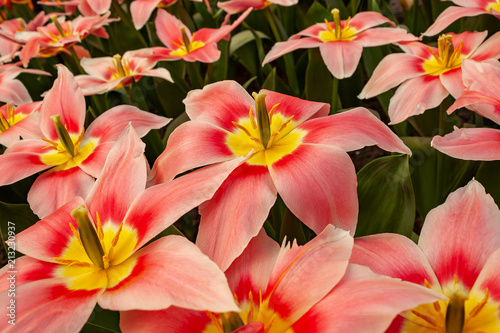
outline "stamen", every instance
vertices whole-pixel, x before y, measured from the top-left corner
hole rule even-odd
[[[485,306],[488,302],[489,298],[489,291],[487,287],[485,290],[485,295],[481,302],[476,305],[470,313],[470,316],[473,317],[477,316],[479,313]]]
[[[327,28],[328,31],[333,34],[334,32],[334,30],[326,18],[324,20],[326,24]]]
[[[253,106],[252,106],[249,111],[249,116],[251,124],[254,129],[257,129],[257,125],[254,117],[253,116],[252,109],[253,111]]]
[[[122,221],[112,241],[111,246],[109,251],[108,256],[110,259],[112,257],[113,251],[117,244],[122,230],[123,225],[123,221]]]
[[[268,114],[270,126],[271,126],[274,113],[274,109],[281,103],[278,103],[274,105],[273,106],[269,112]]]
[[[421,313],[414,310],[411,310],[411,313],[427,322],[431,325],[435,327],[437,327],[437,324],[435,320],[430,317],[426,315]]]
[[[62,264],[68,266],[88,267],[92,266],[90,264],[86,262],[82,262],[77,260],[67,259],[56,257],[53,258],[57,263]]]
[[[234,121],[232,121],[232,124],[239,129],[241,129],[248,137],[253,138],[253,136],[251,134],[245,127]]]
[[[69,226],[73,234],[82,247],[83,247],[83,244],[81,240],[80,236],[78,232],[71,222],[69,222]]]
[[[96,212],[97,228],[97,235],[99,239],[100,243],[104,253],[106,253],[106,250],[104,242],[104,233],[101,222],[98,212]]]
[[[190,51],[190,46],[191,42],[185,30],[186,30],[185,27],[182,27],[180,28],[183,40],[184,45],[186,49],[186,52],[189,53]]]
[[[224,330],[220,322],[216,316],[211,312],[209,311],[205,311],[206,315],[208,316],[212,323],[219,332],[224,333]]]
[[[116,63],[116,65],[113,63],[115,66],[115,68],[119,77],[123,77],[127,76],[125,72],[125,70],[122,63],[121,57],[119,54],[115,54],[113,57]]]
[[[430,289],[432,288],[430,284],[427,279],[424,279],[424,283],[425,287],[426,287]]]
[[[253,322],[254,314],[254,308],[253,295],[251,291],[250,291],[248,296],[249,296],[250,309],[249,310],[247,317],[247,324]]]
[[[438,312],[440,312],[441,308],[440,309],[439,301],[438,303],[437,301],[433,303],[434,309]]]
[[[69,154],[73,157],[76,155],[75,152],[75,148],[73,142],[66,129],[63,125],[60,119],[60,115],[57,114],[50,117],[53,120],[56,132],[60,140],[62,145]]]
[[[438,63],[439,64],[441,65],[442,63],[440,56],[435,53],[429,46],[427,46],[427,50],[433,55],[435,59]]]
[[[75,209],[71,212],[71,216],[75,218],[77,222],[78,227],[78,231],[84,248],[89,258],[95,265],[100,267],[104,269],[104,264],[103,260],[104,252],[99,238],[91,221],[89,217],[88,212],[84,205],[80,205]]]
[[[456,287],[456,286],[459,282],[458,278],[456,274],[455,273],[453,277],[454,283],[454,287]]]

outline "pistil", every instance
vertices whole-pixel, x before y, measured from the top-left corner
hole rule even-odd
[[[467,298],[462,295],[454,293],[450,298],[447,308],[445,321],[446,333],[462,333],[464,325],[465,315],[465,308],[464,304]]]
[[[65,33],[61,25],[57,19],[57,16],[55,15],[51,15],[50,19],[55,25],[61,37],[64,37],[65,35]]]
[[[88,211],[83,204],[74,209],[71,213],[71,216],[75,218],[77,222],[78,230],[81,242],[90,260],[97,266],[101,267],[102,269],[106,269],[103,257],[105,254],[101,244],[101,242],[91,221],[89,217]]]
[[[182,27],[180,28],[183,40],[183,43],[187,53],[191,52],[190,51],[190,47],[191,41],[187,35],[187,34],[184,27]]]
[[[127,72],[123,65],[121,56],[119,54],[115,54],[113,57],[116,63],[116,66],[114,62],[115,71],[119,76],[120,77],[125,77],[127,76]]]
[[[259,131],[260,139],[263,146],[266,150],[271,137],[271,132],[269,116],[266,106],[265,101],[266,93],[260,93],[258,94],[254,92],[252,95],[255,100],[257,119],[257,123]]]
[[[76,151],[75,146],[66,128],[62,123],[60,119],[60,115],[57,114],[50,117],[54,123],[55,129],[58,136],[64,149],[73,157],[76,155]]]

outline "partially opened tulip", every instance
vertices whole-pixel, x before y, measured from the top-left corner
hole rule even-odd
[[[393,22],[379,13],[375,12],[362,12],[355,15],[352,19],[340,20],[338,9],[333,9],[332,13],[334,18],[334,22],[328,22],[326,18],[324,23],[318,23],[290,37],[288,41],[276,43],[264,59],[263,64],[264,65],[286,54],[301,48],[314,48],[319,47],[323,60],[329,70],[336,79],[350,78],[356,69],[361,58],[363,47],[373,47],[403,41],[410,41],[418,39],[401,28],[373,28],[377,26],[386,23],[396,26]]]
[[[393,323],[389,332],[459,332],[466,333],[489,332],[500,332],[500,278],[498,274],[498,268],[500,264],[500,211],[491,196],[486,194],[484,188],[479,182],[472,180],[468,185],[451,193],[444,204],[430,211],[427,216],[417,245],[407,238],[396,234],[381,234],[356,238],[351,261],[371,268],[374,272],[398,278],[428,287],[444,294],[449,299],[420,306],[401,314]]]
[[[462,107],[467,107],[472,109],[482,116],[491,119],[500,125],[500,89],[498,85],[500,82],[500,68],[496,65],[485,63],[478,63],[471,60],[465,60],[462,66],[464,83],[469,87],[455,102],[446,112],[450,113]],[[500,130],[489,128],[455,128],[453,132],[448,134],[443,137],[435,136],[431,143],[432,146],[443,153],[458,159],[487,161],[500,160]]]
[[[0,102],[11,103],[17,105],[25,104],[32,102],[31,96],[23,83],[16,78],[19,74],[24,73],[39,75],[50,75],[50,73],[41,70],[20,68],[17,63],[15,64],[0,65]]]
[[[239,18],[230,25],[223,24],[219,29],[204,28],[192,33],[181,21],[171,14],[160,8],[155,23],[158,37],[166,47],[152,47],[153,55],[144,55],[158,61],[163,60],[177,60],[181,59],[190,62],[200,61],[201,62],[211,63],[217,61],[220,57],[220,52],[217,47],[217,43],[225,37],[243,21],[251,11],[251,8],[241,14]]]
[[[356,188],[356,176],[353,164],[346,152],[375,144],[386,150],[410,154],[411,152],[391,130],[365,108],[359,108],[327,117],[330,109],[329,104],[307,101],[266,90],[254,94],[255,100],[235,81],[223,81],[205,86],[202,90],[192,90],[184,101],[187,113],[192,120],[181,125],[171,134],[165,150],[155,163],[152,174],[156,183],[167,181],[188,170],[213,163],[228,161],[251,153],[251,157],[231,174],[213,198],[200,207],[201,220],[197,241],[201,249],[222,268],[226,269],[233,259],[241,253],[252,237],[257,235],[276,199],[278,191],[288,209],[318,234],[330,223],[354,233],[356,227],[358,208]]]
[[[46,95],[40,108],[40,128],[43,135],[35,139],[23,140],[10,145],[0,157],[0,186],[8,185],[41,171],[51,169],[37,177],[28,194],[28,201],[32,209],[41,219],[78,195],[85,197],[102,169],[107,154],[123,129],[131,122],[141,137],[153,129],[157,129],[166,125],[170,120],[128,105],[118,106],[103,113],[85,131],[84,126],[86,109],[84,97],[73,76],[66,67],[58,64],[58,76],[53,86]]]
[[[428,36],[436,35],[458,19],[465,17],[472,17],[484,14],[490,14],[500,19],[500,4],[498,0],[469,0],[465,1],[461,0],[449,0],[461,7],[453,6],[447,7],[436,19],[432,25],[422,34]]]
[[[471,59],[479,62],[486,61],[494,61],[500,57],[500,32],[496,33],[484,42],[488,32],[466,32],[459,34],[450,33],[439,38],[437,49],[418,42],[400,43],[399,45],[405,53],[397,53],[388,55],[378,64],[369,80],[358,97],[362,99],[374,97],[388,90],[401,84],[391,99],[388,111],[392,125],[401,122],[412,116],[420,114],[426,110],[439,106],[444,99],[450,94],[457,99],[466,89],[462,79],[462,71],[461,67],[463,59]]]
[[[83,58],[80,63],[82,67],[89,75],[77,75],[75,78],[84,95],[90,95],[99,94],[126,86],[130,85],[134,80],[137,81],[144,76],[158,77],[173,82],[170,73],[164,68],[152,69],[158,62],[138,55],[151,54],[153,53],[147,49],[138,49],[140,50],[128,51],[123,54],[123,57],[117,54],[112,57],[90,58]]]
[[[103,308],[118,311],[137,309],[146,310],[160,310],[173,305],[192,309],[219,312],[238,311],[224,274],[197,247],[184,237],[171,235],[159,239],[145,246],[151,239],[187,212],[212,196],[220,184],[227,176],[244,158],[232,165],[218,165],[177,179],[168,183],[145,189],[147,177],[147,163],[143,152],[145,146],[129,125],[112,148],[101,174],[86,199],[77,197],[31,227],[16,235],[16,249],[27,255],[16,260],[16,319],[14,327],[5,320],[0,323],[0,331],[5,332],[14,329],[18,332],[42,331],[47,332],[79,332],[97,303]],[[9,265],[0,270],[0,303],[5,310],[9,300]]]
[[[173,307],[162,311],[132,311],[122,313],[120,326],[124,333],[161,331],[168,332],[246,332],[252,333],[313,332],[319,333],[330,332],[382,332],[402,309],[412,308],[416,304],[438,300],[440,295],[425,288],[374,274],[368,268],[348,263],[353,243],[353,239],[348,232],[328,226],[322,233],[305,245],[299,246],[294,242],[292,246],[285,242],[281,248],[262,231],[249,244],[241,256],[236,259],[226,272],[228,282],[241,309],[240,313],[217,313],[192,311]],[[364,320],[369,313],[370,319]]]
[[[42,102],[34,102],[32,103],[24,104],[16,107],[8,104],[8,103],[0,108],[0,144],[7,147],[18,141],[22,137],[25,139],[32,139],[40,137],[42,134],[39,125],[39,109]]]

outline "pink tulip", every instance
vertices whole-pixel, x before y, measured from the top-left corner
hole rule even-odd
[[[234,258],[241,253],[252,237],[257,235],[275,201],[278,192],[289,209],[300,219],[318,234],[328,225],[333,224],[354,233],[356,226],[358,213],[355,169],[346,152],[376,144],[383,149],[408,154],[412,153],[393,132],[366,109],[360,108],[327,117],[330,109],[328,104],[307,101],[266,90],[254,95],[256,101],[235,81],[223,81],[205,86],[202,90],[192,90],[184,101],[187,113],[192,120],[181,125],[171,134],[165,150],[156,161],[153,170],[154,182],[159,183],[172,179],[176,175],[191,169],[210,164],[228,161],[251,153],[250,159],[232,173],[212,199],[200,207],[201,221],[197,241],[198,246],[223,269],[227,268]]]
[[[16,79],[17,76],[22,73],[26,73],[40,75],[50,75],[50,73],[41,70],[20,68],[18,63],[13,64],[0,65],[0,102],[11,103],[17,105],[31,103],[32,101],[28,91],[22,82]]]
[[[225,11],[229,14],[234,14],[248,10],[249,8],[258,9],[262,9],[274,4],[282,6],[292,6],[297,4],[299,0],[274,0],[270,1],[264,0],[231,0],[227,1],[219,2],[218,1],[217,6]]]
[[[156,8],[160,8],[167,7],[177,2],[177,0],[134,0],[130,5],[130,10],[132,18],[134,25],[137,30],[141,29],[146,23],[149,19]],[[193,0],[191,1],[201,2],[201,0]]]
[[[153,53],[147,49],[141,49],[137,50],[125,52],[122,58],[119,54],[112,57],[90,58],[83,58],[81,61],[81,66],[89,75],[79,75],[75,77],[78,84],[85,96],[90,95],[99,94],[126,86],[131,84],[133,80],[137,81],[144,76],[158,77],[173,82],[169,72],[164,68],[153,69],[157,62],[148,58],[137,56],[139,54]]]
[[[482,116],[491,119],[500,125],[500,89],[498,85],[500,82],[500,68],[496,65],[485,63],[480,63],[469,60],[465,60],[462,65],[464,82],[469,88],[455,102],[446,112],[450,113],[462,107],[467,107],[472,109]],[[456,128],[453,132],[442,137],[436,135],[430,144],[436,149],[455,158],[470,160],[476,160],[487,161],[500,160],[500,130],[488,128]]]
[[[120,326],[124,333],[135,332],[227,332],[270,333],[293,332],[383,332],[398,313],[415,305],[440,299],[438,293],[431,292],[425,288],[375,274],[365,267],[348,264],[354,239],[346,232],[330,225],[314,239],[302,246],[292,245],[284,243],[281,248],[262,231],[249,244],[240,257],[236,259],[226,272],[227,279],[241,310],[241,313],[214,313],[193,311],[174,307],[159,311],[130,311],[122,314]]]
[[[12,106],[8,103],[0,108],[0,144],[1,144],[7,147],[18,141],[20,136],[26,139],[33,139],[42,136],[39,126],[39,109],[42,102],[35,102],[17,106],[17,107]]]
[[[500,19],[500,3],[496,0],[450,0],[454,3],[461,7],[451,6],[447,8],[437,17],[435,21],[422,35],[429,36],[436,35],[458,19],[465,17],[472,17],[484,14],[491,14]]]
[[[42,1],[38,1],[38,4],[49,6],[64,6],[65,11],[68,15],[72,15],[78,7],[79,12],[84,16],[93,16],[102,15],[109,11],[113,0],[48,0],[44,0]],[[116,0],[120,5],[125,0]]]
[[[374,272],[419,284],[442,293],[449,299],[420,306],[402,314],[394,322],[388,332],[497,332],[500,326],[500,279],[497,272],[500,262],[500,211],[491,196],[486,194],[484,189],[478,181],[472,180],[468,185],[451,193],[444,204],[430,211],[427,216],[417,245],[407,238],[396,234],[382,234],[356,238],[351,262],[369,266]]]
[[[37,139],[22,140],[9,146],[0,157],[0,186],[11,184],[43,170],[50,169],[37,178],[28,194],[28,201],[33,211],[42,218],[78,195],[86,196],[103,167],[107,154],[123,129],[131,122],[141,137],[147,134],[149,130],[163,127],[168,123],[169,119],[142,111],[135,107],[126,105],[114,107],[101,115],[85,131],[84,126],[86,109],[84,97],[73,76],[65,66],[58,65],[59,77],[55,80],[53,88],[46,94],[40,109],[40,125],[42,136]]]
[[[401,84],[391,99],[388,111],[392,125],[401,122],[412,116],[420,114],[426,110],[439,106],[444,99],[450,94],[457,99],[464,92],[465,88],[462,78],[462,60],[467,58],[477,61],[494,61],[500,57],[500,32],[495,34],[483,43],[488,31],[482,32],[466,32],[459,34],[449,34],[441,36],[438,41],[438,48],[430,47],[422,43],[417,42],[401,43],[400,46],[405,53],[397,53],[386,56],[379,64],[358,97],[362,99],[373,97]]]
[[[325,18],[325,23],[318,23],[290,37],[288,41],[276,43],[264,59],[263,64],[264,65],[286,54],[301,48],[312,48],[319,47],[323,59],[329,70],[335,78],[340,79],[352,76],[361,58],[363,47],[370,47],[383,45],[400,41],[410,41],[418,39],[401,28],[372,28],[385,23],[395,26],[393,22],[376,12],[362,12],[347,20],[340,20],[338,8],[331,11],[335,22],[328,22]]]
[[[236,161],[231,165],[218,165],[145,190],[147,175],[147,163],[143,153],[145,145],[139,139],[133,128],[129,125],[111,150],[100,175],[85,201],[81,197],[77,197],[31,227],[16,235],[16,248],[26,256],[16,259],[16,314],[15,329],[19,332],[79,332],[97,303],[103,308],[118,311],[137,309],[146,310],[160,310],[173,305],[192,309],[219,312],[238,311],[223,273],[190,241],[180,236],[166,236],[144,247],[151,239],[187,212],[212,196],[220,184],[243,159]],[[9,299],[9,265],[0,270],[0,303],[5,314]],[[10,325],[4,319],[0,324],[0,329],[3,333]]]
[[[241,23],[248,15],[251,11],[251,8],[246,11],[234,22],[230,25],[223,24],[219,29],[203,28],[193,33],[176,17],[164,10],[160,9],[155,22],[158,37],[166,47],[152,47],[153,55],[144,55],[157,61],[164,60],[177,60],[181,59],[190,62],[200,61],[201,62],[211,63],[217,61],[220,56],[220,52],[217,47],[217,43],[227,35]]]

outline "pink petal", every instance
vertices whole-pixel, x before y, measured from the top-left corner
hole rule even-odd
[[[234,14],[245,11],[249,8],[258,9],[264,8],[265,4],[265,0],[231,0],[229,1],[217,2],[217,7],[221,8],[229,14]]]
[[[125,311],[120,313],[120,327],[124,333],[130,332],[143,333],[147,333],[156,331],[161,332],[202,332],[207,326],[211,324],[211,321],[205,312],[190,310],[171,306],[165,310],[153,311],[142,311],[138,310],[132,311]]]
[[[396,25],[389,19],[385,17],[381,14],[377,12],[371,11],[364,11],[366,12],[361,12],[357,14],[349,21],[349,25],[355,28],[359,32],[375,26],[383,24],[388,23],[394,26]]]
[[[243,22],[245,18],[249,15],[253,8],[249,8],[239,16],[232,24],[228,25],[223,24],[219,29],[215,29],[203,28],[196,32],[196,40],[200,40],[209,43],[216,43],[228,36],[230,32]]]
[[[201,215],[201,220],[196,243],[200,248],[207,255],[224,271],[228,268],[235,258],[239,256],[252,238],[257,235],[268,215],[276,199],[276,190],[266,167],[244,164],[232,173],[220,187],[211,200],[200,206],[199,211]]]
[[[130,276],[115,287],[106,290],[98,302],[101,307],[119,311],[136,309],[145,310],[158,310],[166,308],[172,305],[195,310],[207,310],[215,312],[221,312],[238,311],[225,277],[222,271],[212,262],[193,244],[185,238],[171,235],[156,241],[137,252],[133,257],[137,262]]]
[[[357,265],[349,265],[345,276],[335,288],[321,301],[315,306],[292,327],[295,332],[350,332],[354,333],[375,332],[382,332],[388,328],[392,321],[400,312],[414,308],[419,305],[443,299],[440,294],[420,286],[375,274],[365,267]]]
[[[357,42],[361,43],[363,47],[371,47],[389,44],[401,41],[414,41],[419,39],[413,35],[409,33],[404,29],[400,28],[372,28],[374,29],[369,29],[358,34],[355,38]]]
[[[101,15],[105,13],[110,9],[111,5],[111,0],[85,0],[92,9],[94,11],[98,14]]]
[[[240,303],[244,300],[248,300],[250,291],[254,295],[259,295],[260,292],[265,292],[273,269],[277,258],[280,252],[280,246],[266,234],[265,230],[262,228],[258,235],[251,240],[248,245],[240,256],[236,258],[229,268],[225,271],[230,288],[237,297]]]
[[[332,224],[354,234],[357,220],[358,208],[356,187],[357,183],[353,164],[346,152],[333,146],[310,144],[302,144],[292,153],[277,161],[269,167],[272,179],[287,208],[316,233],[320,233],[327,225]]]
[[[74,167],[66,170],[60,170],[52,169],[39,176],[33,184],[28,194],[27,200],[32,211],[42,219],[77,196],[86,197],[90,190],[94,184],[94,178],[83,171],[78,167]]]
[[[216,43],[210,43],[183,56],[181,58],[186,61],[190,62],[194,62],[198,61],[207,63],[211,63],[217,61],[220,57],[221,52],[218,49]],[[167,58],[162,60],[168,60]]]
[[[112,75],[110,68],[113,68],[114,58],[110,57],[100,57],[98,58],[85,58],[81,59],[80,64],[85,71],[89,76],[103,80],[109,80]],[[79,75],[75,77],[81,88],[82,86],[80,83],[81,77],[85,77],[85,75]]]
[[[39,150],[47,145],[46,143],[40,140],[22,140],[11,145],[0,157],[0,186],[9,185],[34,174],[49,168],[50,166],[43,163],[39,154]]]
[[[411,155],[411,151],[404,144],[386,125],[365,108],[361,107],[333,115],[308,121],[298,127],[298,129],[308,132],[303,139],[303,143],[325,144],[338,147],[345,151],[351,151],[360,149],[366,146],[377,145],[384,150],[403,153]]]
[[[104,81],[101,79],[92,77],[88,75],[79,75],[75,78],[84,95],[89,96],[103,93],[109,91],[113,90],[124,78],[116,80],[108,81]]]
[[[320,53],[327,67],[334,77],[338,79],[348,78],[353,74],[356,69],[362,54],[363,45],[354,40],[352,41],[336,41],[323,43],[320,47]]]
[[[51,140],[59,140],[53,122],[50,116],[59,114],[62,124],[67,127],[68,133],[72,134],[79,135],[83,128],[85,117],[85,99],[75,80],[73,75],[67,68],[62,65],[57,65],[58,77],[55,81],[53,86],[48,92],[45,97],[41,107],[41,119],[40,126],[42,131],[46,137]]]
[[[412,241],[406,237],[396,234],[379,234],[356,238],[350,262],[356,264],[367,266],[377,274],[385,275],[418,284],[424,285],[424,280],[428,281],[430,285],[436,288],[440,288],[439,282],[427,258],[420,248]]]
[[[112,141],[96,145],[94,149],[90,155],[86,159],[80,163],[79,167],[86,173],[90,175],[95,178],[99,176],[101,172],[109,152],[114,145],[116,141]],[[83,145],[87,142],[83,140],[82,145]]]
[[[472,287],[487,259],[496,249],[500,248],[500,211],[491,196],[486,194],[484,188],[479,182],[472,180],[464,187],[457,190],[449,195],[445,203],[430,211],[427,216],[419,240],[419,246],[426,255],[442,285],[453,280],[455,274],[466,287]]]
[[[196,120],[205,121],[230,131],[234,129],[233,121],[237,121],[241,118],[248,117],[250,108],[254,106],[254,100],[241,85],[234,81],[223,81],[207,85],[202,89],[193,90],[189,92],[187,96],[183,101],[186,107],[186,112],[191,120]]]
[[[450,25],[450,24],[463,17],[471,17],[487,13],[484,9],[468,7],[462,7],[450,6],[443,11],[436,19],[434,23],[422,34],[425,36],[432,36],[437,34],[443,30]]]
[[[275,43],[269,52],[268,52],[263,61],[262,66],[288,53],[290,53],[298,49],[305,48],[311,48],[318,47],[323,44],[323,43],[316,38],[312,37],[307,38],[293,39],[289,39],[288,41],[280,42]]]
[[[21,81],[15,79],[12,80],[0,80],[1,83],[0,88],[0,101],[17,105],[33,102],[26,88]]]
[[[446,72],[440,75],[440,79],[441,83],[450,94],[455,98],[457,98],[463,94],[466,88],[462,80],[462,72],[461,68],[457,68]]]
[[[409,54],[396,53],[385,56],[379,64],[378,64],[369,80],[359,95],[358,98],[362,99],[374,97],[398,85],[407,80],[424,74],[425,72],[422,66],[424,60]]]
[[[32,258],[28,256],[23,256],[16,258],[14,263],[10,262],[0,270],[0,294],[11,289],[10,283],[12,283],[11,274],[15,274],[15,283],[17,287],[28,283],[45,279],[53,279],[55,276],[55,272],[60,266],[59,264],[51,263]],[[6,241],[7,246],[12,246],[12,241]]]
[[[157,17],[155,23],[157,34],[158,37],[163,44],[169,48],[174,50],[178,48],[174,43],[178,43],[183,40],[181,31],[181,27],[185,28],[185,32],[189,39],[191,39],[191,33],[189,29],[178,19],[174,16],[163,9],[159,9],[157,12]]]
[[[155,69],[145,70],[140,73],[145,76],[156,77],[172,82],[173,82],[173,80],[170,73],[167,69],[163,68],[157,68]]]
[[[60,257],[66,247],[69,239],[74,236],[68,224],[75,221],[71,216],[71,211],[80,205],[85,203],[81,197],[77,197],[66,204],[48,216],[27,229],[19,233],[16,237],[17,246],[19,251],[29,256],[37,259],[51,262],[55,262],[53,257]]]
[[[455,127],[454,131],[442,137],[436,135],[431,142],[431,146],[445,154],[459,159],[483,161],[489,161],[500,160],[500,131],[496,129],[482,128],[464,128],[460,129]]]
[[[149,19],[151,15],[161,1],[162,0],[135,0],[130,5],[130,10],[134,26],[138,31],[142,28]]]
[[[177,175],[191,169],[210,164],[226,161],[236,157],[229,149],[225,143],[226,132],[219,128],[209,123],[201,121],[188,121],[175,129],[170,136],[165,150],[158,158],[154,164],[151,177],[155,184],[166,182],[171,180]]]
[[[500,249],[498,249],[491,254],[485,263],[473,287],[471,292],[473,293],[477,291],[484,291],[488,289],[490,297],[497,302],[500,300],[500,286],[498,274],[498,268],[500,264]]]
[[[118,139],[116,143],[109,153],[102,171],[94,186],[86,199],[92,217],[98,213],[102,221],[113,221],[119,225],[123,220],[129,208],[136,197],[145,190],[147,175],[147,162],[144,155],[145,144],[140,140],[132,126],[128,125]]]
[[[330,225],[315,238],[303,246],[299,246],[295,243],[291,246],[283,246],[280,252],[270,278],[268,288],[263,298],[270,298],[270,307],[279,313],[281,318],[285,318],[288,322],[292,323],[296,321],[303,315],[315,304],[319,301],[340,281],[346,270],[353,245],[353,239],[345,230],[337,229]]]
[[[245,161],[245,157],[240,157],[228,162],[213,165],[188,174],[166,183],[151,187],[144,191],[133,203],[124,219],[127,224],[137,229],[139,238],[136,250],[163,230],[168,227],[190,210],[211,198],[220,186],[232,171]],[[168,198],[169,204],[164,203]]]
[[[471,58],[476,61],[482,61],[490,59],[496,59],[500,58],[500,49],[498,46],[500,42],[500,32],[497,32],[480,45],[479,45],[474,53]]]
[[[110,109],[97,118],[88,128],[85,134],[84,138],[99,138],[99,144],[111,141],[115,141],[130,122],[139,137],[143,137],[152,129],[157,129],[161,128],[170,122],[171,119],[159,116],[149,112],[143,111],[134,106],[126,105],[120,105]]]
[[[391,120],[391,124],[396,124],[401,122],[412,116],[420,114],[427,110],[438,106],[450,93],[444,88],[439,79],[439,76],[431,76],[427,75],[410,79],[406,81],[399,87],[394,95],[391,99],[388,112]]]
[[[488,35],[487,31],[479,32],[472,32],[466,31],[459,34],[447,33],[453,37],[453,43],[454,49],[458,47],[463,43],[461,51],[462,56],[470,57],[472,55],[474,58],[475,52]]]

